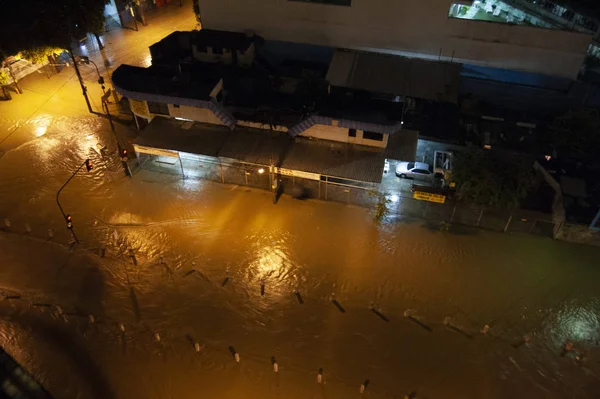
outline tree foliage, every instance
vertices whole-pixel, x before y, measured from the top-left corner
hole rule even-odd
[[[584,110],[572,110],[555,118],[550,127],[546,139],[546,145],[555,149],[559,157],[565,157],[580,161],[586,161],[591,160],[597,157],[600,150],[600,122],[597,114]]]
[[[536,183],[536,177],[533,167],[532,162],[516,158],[510,155],[493,151],[482,150],[476,147],[470,146],[465,150],[456,154],[452,173],[453,179],[457,185],[457,195],[459,199],[481,205],[496,207],[504,207],[509,208],[518,206],[520,201],[526,197]]]
[[[0,24],[0,51],[7,55],[13,55],[25,50],[47,47],[69,48],[73,38],[86,33],[96,33],[102,31],[104,24],[104,8],[109,0],[20,0],[7,2],[2,7],[2,24]]]
[[[35,64],[42,63],[46,62],[50,56],[57,56],[61,54],[65,49],[57,47],[43,46],[45,47],[39,47],[27,49],[22,51],[18,53],[17,57],[25,59]]]
[[[7,85],[10,80],[10,77],[8,73],[4,68],[0,68],[0,87]]]

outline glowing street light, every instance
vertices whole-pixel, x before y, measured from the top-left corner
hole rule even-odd
[[[264,169],[262,168],[261,167],[258,171],[259,174],[263,174],[264,173]]]

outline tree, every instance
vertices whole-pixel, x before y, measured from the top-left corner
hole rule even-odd
[[[42,63],[48,60],[48,58],[53,56],[57,56],[64,52],[64,49],[57,47],[43,46],[45,47],[39,47],[27,49],[19,52],[18,57],[25,59],[35,64]]]
[[[38,0],[20,0],[6,3],[2,8],[2,24],[0,24],[0,49],[7,54],[16,54],[21,51],[48,46],[52,47],[69,48],[73,39],[79,35],[90,33],[100,33],[104,27],[104,9],[109,0],[58,0],[54,1]]]
[[[566,113],[555,118],[550,127],[544,141],[546,146],[556,150],[558,156],[580,161],[588,161],[596,159],[600,150],[600,123],[598,119],[598,114],[581,109],[579,110],[571,110]]]
[[[456,154],[452,173],[453,180],[457,185],[457,195],[458,199],[486,206],[511,208],[518,206],[520,201],[526,197],[536,183],[536,177],[531,161],[517,158],[509,154],[485,150],[485,151],[470,145],[466,150]]]
[[[2,90],[3,95],[6,100],[10,100],[11,98],[10,94],[7,90],[6,85],[8,85],[10,78],[8,73],[4,68],[0,68],[0,87]]]

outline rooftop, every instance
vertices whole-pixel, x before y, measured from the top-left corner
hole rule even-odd
[[[320,174],[343,179],[374,183],[382,182],[384,158],[415,160],[418,133],[406,130],[390,137],[388,147],[384,149],[350,144],[304,138],[291,138],[286,133],[268,132],[258,129],[238,127],[232,131],[222,126],[185,122],[163,118],[155,118],[141,133],[136,140],[135,144],[151,147],[216,157],[227,158],[260,165],[269,165],[271,161],[284,168]]]
[[[241,50],[245,50],[249,48],[253,42],[253,38],[243,33],[235,32],[206,29],[200,29],[202,30],[190,32],[192,37],[192,43],[198,46],[211,47],[215,46],[232,49]]]
[[[125,65],[119,66],[112,75],[112,81],[116,88],[130,93],[145,93],[171,97],[186,98],[198,100],[208,100],[211,92],[222,78],[213,68],[203,68],[201,64],[190,64],[178,66],[151,66],[147,68]],[[136,98],[130,94],[128,97]]]
[[[422,99],[454,103],[458,102],[461,64],[431,61],[384,54],[361,52],[346,50],[337,50],[334,55],[329,68],[327,79],[332,86],[343,87],[380,93],[386,93]]]

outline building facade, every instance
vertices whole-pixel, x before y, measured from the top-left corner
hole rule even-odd
[[[507,23],[500,23],[493,19],[494,13],[505,16],[491,7],[490,17],[485,20],[468,19],[455,17],[457,5],[485,3],[485,0],[472,2],[443,0],[258,0],[250,2],[243,0],[196,0],[201,21],[204,28],[243,32],[253,32],[266,39],[375,52],[388,52],[401,55],[537,73],[574,79],[579,71],[592,40],[592,34],[563,28],[545,28],[527,21],[516,19]]]

